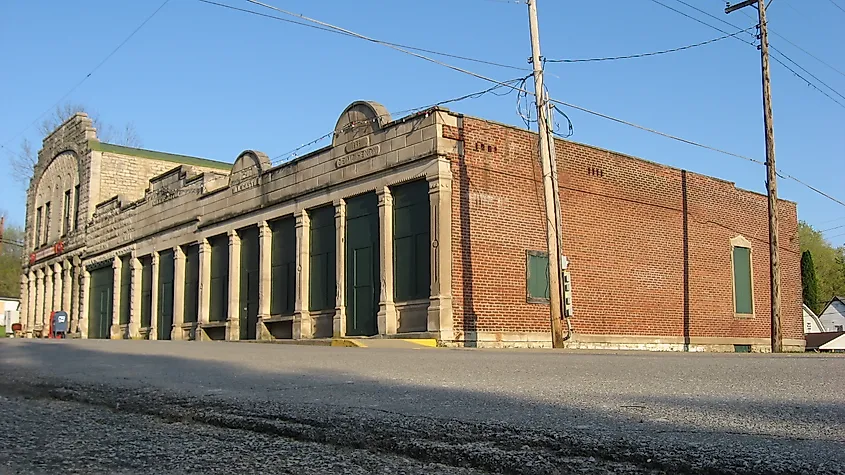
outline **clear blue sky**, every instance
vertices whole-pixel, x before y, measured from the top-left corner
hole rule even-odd
[[[357,99],[376,100],[395,112],[486,89],[487,83],[374,44],[188,0],[173,0],[66,100],[84,104],[114,125],[133,121],[147,148],[232,162],[243,149],[257,149],[276,156],[331,131],[342,108]],[[729,38],[703,47],[655,57],[610,62],[548,65],[548,84],[552,97],[739,154],[764,159],[759,54],[755,48]],[[5,0],[0,7],[0,145],[5,143],[58,100],[160,5],[161,1],[59,1]],[[526,5],[504,0],[266,0],[272,4],[385,40],[525,67],[530,51]],[[683,46],[723,35],[648,0],[610,0],[603,2],[539,0],[542,48],[546,58],[576,58],[633,54]],[[845,201],[845,110],[776,63],[771,67],[778,167]],[[764,193],[764,167],[676,142],[576,111],[567,111],[575,126],[574,140],[733,181],[740,187]],[[769,10],[770,28],[844,72],[845,13],[828,0],[774,0]],[[845,208],[791,181],[780,180],[780,197],[799,202],[799,217],[822,229],[845,225]],[[463,113],[519,125],[513,94],[502,98],[490,95],[448,106]],[[845,95],[845,78],[774,35],[770,42],[826,83]],[[16,223],[23,223],[25,186],[2,174],[0,207]],[[721,0],[686,0],[743,28],[757,23],[738,11],[726,17]],[[522,72],[444,58],[449,62],[501,80],[523,76]],[[729,27],[671,0],[660,1],[733,33]],[[275,14],[243,0],[219,0],[226,4]],[[41,144],[34,127],[22,135]],[[845,244],[845,236],[831,237],[833,244]],[[830,237],[845,232],[844,226],[826,233]],[[7,146],[16,148],[20,136]]]

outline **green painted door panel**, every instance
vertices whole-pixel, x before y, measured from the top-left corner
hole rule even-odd
[[[88,338],[97,339],[109,338],[113,312],[112,303],[114,276],[112,267],[105,267],[91,271],[90,278],[90,287],[91,295],[89,301],[89,307]]]
[[[366,336],[378,334],[377,326],[379,262],[378,231],[379,218],[378,213],[378,203],[376,194],[372,193],[353,198],[347,201],[347,233],[346,237],[347,255],[346,263],[347,287],[347,334],[353,336]]]
[[[209,322],[223,322],[227,320],[228,306],[228,275],[229,271],[228,240],[227,235],[220,235],[209,240],[211,249],[211,289],[209,315]]]
[[[259,233],[257,228],[248,228],[240,232],[241,242],[240,292],[239,299],[240,339],[251,340],[256,339],[258,308],[258,290],[260,257],[259,250]]]
[[[198,321],[198,301],[199,279],[199,245],[193,245],[186,248],[185,252],[186,258],[185,285],[185,298],[183,310],[183,318],[186,323],[194,323]]]
[[[394,300],[398,302],[428,298],[430,293],[430,208],[427,181],[419,180],[392,188],[394,200],[394,227],[393,231],[394,261]]]
[[[172,251],[161,252],[159,258],[159,281],[158,304],[158,317],[156,325],[157,333],[158,340],[170,340],[173,324],[174,294],[174,255]]]
[[[271,285],[270,314],[275,315],[290,315],[294,314],[295,294],[295,268],[296,252],[295,221],[292,216],[271,223],[272,238],[271,243]]]
[[[151,312],[152,290],[152,275],[151,256],[145,256],[140,259],[142,268],[141,291],[141,326],[147,328],[151,326]]]
[[[326,206],[309,211],[311,221],[310,232],[310,248],[309,253],[310,259],[310,275],[309,310],[314,311],[328,310],[335,307],[336,285],[335,229],[334,206]]]

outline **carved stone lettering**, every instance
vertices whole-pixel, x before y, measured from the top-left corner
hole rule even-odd
[[[336,168],[340,168],[357,162],[363,161],[378,155],[380,150],[380,145],[375,145],[349,154],[339,158],[335,161]]]
[[[370,143],[370,136],[365,136],[360,138],[353,140],[345,146],[345,152],[350,153],[361,149],[367,147]]]
[[[260,183],[259,177],[254,177],[254,178],[243,180],[231,186],[232,192],[235,193],[258,186]]]

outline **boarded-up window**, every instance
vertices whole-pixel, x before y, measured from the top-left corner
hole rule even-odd
[[[142,268],[141,291],[141,327],[147,328],[151,326],[151,314],[152,292],[152,261],[151,256],[145,256],[140,259]]]
[[[394,198],[393,240],[394,252],[394,297],[396,302],[428,298],[430,293],[430,210],[428,184],[424,179],[399,186],[391,190]]]
[[[120,289],[119,324],[124,325],[129,324],[131,303],[130,299],[131,277],[130,256],[121,257]]]
[[[540,251],[527,251],[526,279],[527,297],[529,302],[548,302],[550,294],[549,273],[549,262],[548,253]]]
[[[317,311],[335,308],[336,284],[335,229],[334,206],[325,206],[309,212],[311,222],[310,231],[310,299],[309,310]]]
[[[275,315],[292,315],[294,311],[295,293],[296,252],[295,219],[291,217],[270,223],[272,233],[271,254],[271,285],[270,314]]]
[[[735,247],[733,249],[733,272],[735,312],[738,314],[753,314],[753,298],[751,268],[751,249],[744,247]]]
[[[198,300],[199,278],[199,245],[192,245],[185,248],[186,267],[185,270],[185,297],[183,310],[184,314],[184,322],[189,323],[195,323],[198,319]]]
[[[209,315],[209,322],[221,322],[226,321],[228,313],[228,277],[229,271],[228,238],[225,234],[209,239],[211,250],[211,289]]]

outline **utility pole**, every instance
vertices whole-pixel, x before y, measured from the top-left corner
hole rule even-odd
[[[778,214],[777,191],[777,178],[775,162],[775,148],[772,113],[766,11],[765,0],[747,0],[734,5],[728,5],[725,10],[726,14],[756,3],[759,21],[762,76],[766,156],[769,229],[770,253],[771,320],[771,344],[772,352],[777,353],[782,352],[781,318],[781,300],[779,260]]]
[[[548,101],[543,84],[543,67],[540,51],[539,28],[538,24],[536,0],[527,0],[529,12],[529,18],[536,101],[538,116],[538,130],[539,142],[538,147],[543,177],[545,212],[549,269],[549,288],[550,318],[553,348],[559,348],[563,347],[561,277],[560,267],[561,263],[560,242],[558,229],[560,220],[557,216],[556,196],[559,192],[556,173],[556,166],[553,165],[550,146],[550,137],[548,125]]]

